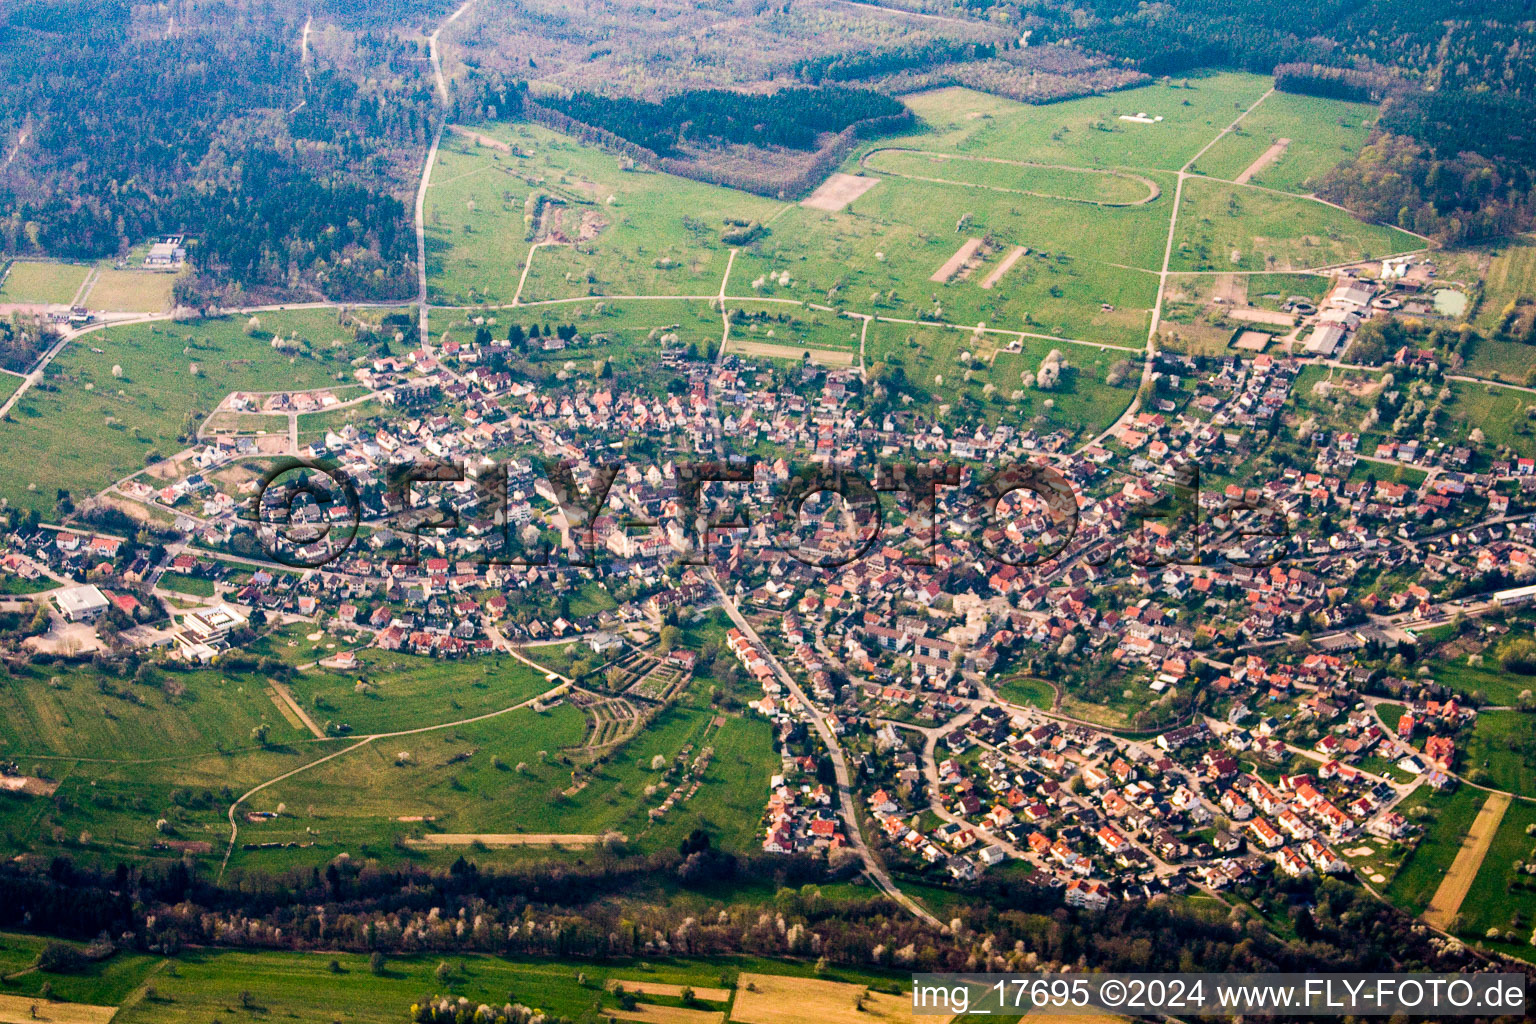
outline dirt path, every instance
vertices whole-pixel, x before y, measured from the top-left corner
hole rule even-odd
[[[1442,931],[1449,930],[1483,862],[1511,800],[1510,793],[1496,792],[1489,796],[1477,815],[1452,864],[1423,914],[1423,921]]]
[[[996,284],[1014,265],[1027,251],[1027,247],[1021,246],[1015,246],[1012,250],[981,283],[980,287],[985,290],[991,290]]]
[[[1287,138],[1279,138],[1273,144],[1240,174],[1234,180],[1236,184],[1247,184],[1254,176],[1279,159],[1285,152],[1291,140]]]
[[[524,846],[590,846],[598,844],[603,837],[595,834],[483,833],[438,833],[419,838],[409,838],[404,841],[408,846],[427,848],[447,848],[476,845],[505,848]]]
[[[322,728],[315,723],[285,684],[273,678],[270,683],[274,692],[293,713],[302,724],[306,728],[317,738],[325,738],[326,734]]]
[[[957,274],[966,263],[981,247],[983,239],[975,238],[968,238],[956,251],[930,278],[930,282],[946,283]]]

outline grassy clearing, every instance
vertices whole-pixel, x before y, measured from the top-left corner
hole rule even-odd
[[[1045,710],[1051,710],[1054,702],[1054,691],[1050,685],[1043,680],[1026,676],[1016,676],[994,683],[994,688],[1003,699],[1022,705],[1035,707]]]
[[[1447,405],[1442,427],[1435,432],[1435,437],[1448,443],[1465,441],[1473,428],[1481,428],[1487,445],[1504,446],[1523,452],[1532,450],[1532,429],[1524,411],[1536,397],[1525,392],[1483,384],[1451,381],[1452,400]]]
[[[681,706],[665,711],[599,764],[577,750],[588,731],[586,714],[567,703],[545,711],[519,710],[488,720],[438,732],[381,740],[260,794],[262,808],[286,802],[290,808],[306,807],[305,814],[253,827],[256,841],[316,840],[311,860],[334,855],[342,849],[381,852],[397,839],[428,831],[489,833],[624,834],[641,849],[673,846],[695,827],[706,828],[723,848],[744,850],[753,842],[768,780],[777,761],[767,723],[732,717],[716,728],[713,712]],[[673,764],[694,759],[706,745],[715,750],[699,792],[652,823],[649,814],[678,783]],[[531,850],[524,856],[549,856],[552,851]],[[241,860],[261,856],[242,852]]]
[[[1185,182],[1171,269],[1183,271],[1292,271],[1363,259],[1378,259],[1393,253],[1422,248],[1423,242],[1399,229],[1364,223],[1346,212],[1311,200],[1197,178]]]
[[[27,392],[0,427],[0,442],[18,469],[0,482],[0,494],[21,507],[52,512],[58,488],[80,494],[95,491],[143,467],[150,451],[167,456],[183,448],[196,424],[232,390],[310,389],[335,382],[336,374],[351,372],[346,363],[351,332],[337,326],[335,312],[321,310],[265,314],[254,337],[245,334],[245,318],[224,318],[189,324],[155,323],[110,328],[90,333],[70,344],[48,368],[42,383]],[[304,355],[285,355],[269,345],[272,332],[295,333],[307,341]]]
[[[1502,671],[1497,665],[1469,665],[1464,656],[1450,662],[1439,659],[1429,662],[1428,666],[1436,682],[1464,695],[1481,694],[1484,703],[1505,706],[1514,705],[1523,691],[1536,689],[1536,679],[1520,676]]]
[[[1290,140],[1282,156],[1249,179],[1252,184],[1303,194],[1313,179],[1352,157],[1366,141],[1378,110],[1372,105],[1275,92],[1246,117],[1238,130],[1225,136],[1199,159],[1193,172],[1232,181],[1265,152],[1275,140],[1286,138]]]
[[[169,310],[172,305],[172,292],[177,274],[159,271],[102,269],[85,300],[85,304],[94,310],[153,313]]]
[[[28,303],[65,304],[72,300],[92,268],[86,265],[41,261],[13,261],[0,284],[0,303]]]
[[[1115,167],[1177,170],[1271,86],[1268,76],[1233,73],[1224,73],[1033,107],[957,88],[918,94],[903,99],[929,126],[930,148],[1015,159],[1026,153],[1031,161],[1086,167]],[[1164,119],[1152,124],[1141,124],[1119,119],[1142,112]],[[908,142],[885,140],[880,145],[904,145]]]

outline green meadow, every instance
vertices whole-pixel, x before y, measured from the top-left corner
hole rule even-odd
[[[187,446],[191,430],[232,391],[307,389],[336,383],[339,375],[350,377],[350,329],[341,327],[333,310],[262,313],[255,334],[246,334],[248,317],[231,317],[187,323],[155,322],[102,329],[84,335],[66,347],[49,366],[42,382],[25,393],[0,427],[0,444],[10,456],[13,471],[0,483],[0,494],[18,506],[52,512],[59,488],[81,498],[142,469],[151,451],[168,458]],[[295,343],[294,351],[281,351],[270,344],[276,334]]]

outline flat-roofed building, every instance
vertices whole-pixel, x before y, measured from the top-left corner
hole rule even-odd
[[[109,601],[99,588],[92,584],[62,589],[54,594],[54,602],[65,619],[71,622],[94,622],[106,612],[109,606]]]

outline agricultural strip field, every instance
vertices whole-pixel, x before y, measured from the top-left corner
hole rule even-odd
[[[1527,961],[1536,962],[1536,947],[1529,942],[1536,933],[1536,877],[1515,865],[1528,865],[1536,861],[1536,803],[1515,800],[1506,812],[1460,910],[1465,934]],[[1501,930],[1499,939],[1489,940],[1487,933],[1492,927]]]
[[[1437,928],[1444,930],[1450,926],[1460,909],[1486,856],[1510,802],[1508,794],[1496,793],[1488,796],[1473,822],[1472,827],[1464,837],[1454,860],[1423,915],[1425,921]]]
[[[861,989],[858,985],[807,978],[793,978],[779,975],[743,974],[739,979],[731,1019],[742,1024],[798,1024],[810,1020],[823,1024],[856,1024],[863,1021],[908,1021],[918,1019],[913,1014],[911,997],[872,992],[860,1008],[856,1005]]]
[[[430,992],[500,1006],[508,999],[573,1019],[604,1020],[622,1012],[611,986],[619,980],[629,989],[654,986],[656,991],[643,1002],[644,1011],[680,1010],[663,991],[690,986],[698,998],[719,1006],[729,1002],[731,988],[740,996],[743,977],[759,978],[810,974],[810,963],[779,962],[750,957],[703,959],[648,957],[643,961],[605,963],[461,955],[450,958],[451,977],[440,982],[435,974],[444,957],[436,954],[389,956],[381,974],[371,971],[367,955],[344,953],[304,953],[195,950],[180,953],[152,978],[156,996],[128,998],[115,1019],[118,1024],[203,1024],[216,1017],[225,1019],[231,1006],[241,1006],[241,992],[250,992],[251,1013],[268,1020],[330,1020],[338,1016],[350,1024],[396,1024],[408,1015],[411,1004]],[[855,991],[867,985],[890,991],[897,982],[891,977],[833,967],[813,983]],[[876,998],[910,1003],[910,997],[881,993]],[[724,989],[726,999],[714,999]]]
[[[0,446],[10,453],[16,470],[0,482],[0,494],[19,507],[52,513],[59,489],[84,495],[143,468],[149,452],[170,456],[185,447],[196,424],[230,392],[240,390],[308,389],[334,383],[338,374],[351,372],[347,362],[351,332],[338,326],[333,310],[264,313],[259,331],[247,336],[245,319],[233,317],[201,321],[194,324],[152,323],[107,328],[89,333],[71,342],[49,366],[42,382],[24,395],[0,427]],[[281,353],[269,344],[274,331],[304,340],[299,355]]]
[[[89,265],[36,261],[12,261],[0,285],[0,303],[62,304],[71,302],[90,272]]]

